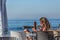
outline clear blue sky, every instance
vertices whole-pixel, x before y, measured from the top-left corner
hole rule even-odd
[[[60,18],[60,0],[7,0],[7,9],[8,19],[30,19],[39,18],[43,16],[47,17],[48,18]]]

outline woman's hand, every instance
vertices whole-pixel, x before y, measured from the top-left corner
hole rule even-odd
[[[43,30],[44,31],[48,31],[46,29],[48,28],[44,27]]]
[[[36,32],[38,31],[34,28],[31,29],[35,32]]]

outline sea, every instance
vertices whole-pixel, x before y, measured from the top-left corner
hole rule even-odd
[[[36,21],[38,27],[39,24],[40,26],[40,22],[41,21],[37,20],[26,19],[24,20],[8,20],[8,29],[14,31],[23,31],[24,30],[24,26],[34,26],[34,21]],[[51,29],[56,29],[60,27],[60,19],[48,19],[50,23],[51,27]],[[31,29],[30,28],[30,30],[31,30]]]

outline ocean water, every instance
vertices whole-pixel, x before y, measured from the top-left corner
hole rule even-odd
[[[14,31],[19,30],[20,31],[24,30],[24,26],[33,26],[34,25],[34,21],[38,22],[37,23],[37,26],[40,25],[40,21],[38,20],[8,20],[8,26],[9,30],[16,30]],[[50,23],[52,29],[53,28],[58,28],[60,23],[60,19],[48,19]]]

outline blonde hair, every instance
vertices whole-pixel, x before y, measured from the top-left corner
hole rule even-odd
[[[40,20],[40,22],[44,22],[43,26],[46,26],[47,29],[50,29],[50,24],[47,18],[45,17],[41,17]]]

